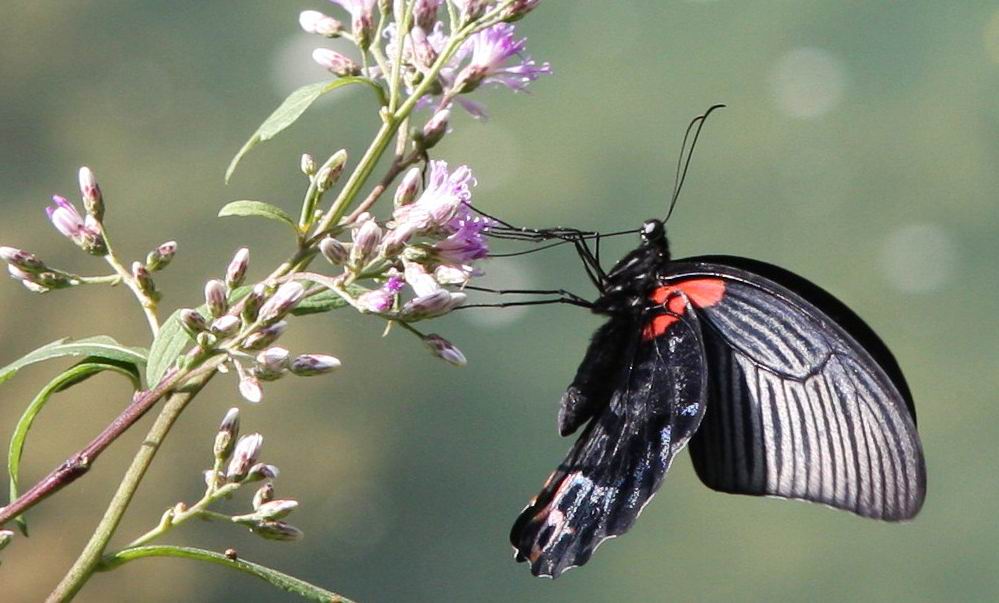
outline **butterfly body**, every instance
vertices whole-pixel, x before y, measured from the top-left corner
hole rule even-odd
[[[711,488],[726,492],[803,499],[886,520],[909,519],[919,511],[925,494],[925,468],[911,396],[895,360],[874,333],[842,303],[807,281],[776,267],[746,259],[717,256],[673,261],[662,222],[653,219],[643,225],[641,245],[618,262],[606,275],[592,310],[609,318],[596,332],[573,381],[562,397],[557,424],[563,437],[583,428],[571,451],[517,520],[510,535],[519,561],[529,561],[534,575],[556,577],[568,568],[584,564],[601,541],[626,532],[661,484],[674,457],[689,441],[696,474]]]

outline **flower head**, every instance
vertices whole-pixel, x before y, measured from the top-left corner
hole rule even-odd
[[[356,43],[363,49],[367,49],[372,41],[375,26],[374,15],[374,10],[378,0],[330,0],[339,5],[350,13],[352,21],[352,30]]]
[[[526,47],[526,39],[516,39],[514,27],[507,23],[499,23],[472,36],[466,44],[471,47],[471,57],[469,63],[458,76],[455,87],[462,92],[469,92],[483,83],[493,83],[505,86],[515,91],[523,91],[529,83],[542,75],[552,72],[548,63],[539,65],[522,53]],[[518,58],[519,62],[507,65],[512,58]]]
[[[397,295],[404,285],[404,280],[399,275],[392,275],[381,288],[361,294],[357,300],[358,304],[366,310],[375,313],[383,313],[387,312],[393,308]]]
[[[470,188],[475,185],[475,180],[468,166],[460,166],[449,174],[447,162],[442,161],[431,161],[429,181],[422,195],[413,203],[397,207],[393,214],[397,228],[408,224],[417,232],[423,233],[431,230],[445,227],[457,215],[463,204],[467,204],[471,197]]]
[[[55,195],[52,197],[54,205],[47,207],[46,212],[54,227],[61,233],[89,253],[96,255],[104,255],[108,251],[99,225],[94,217],[88,214],[86,218],[82,217],[75,207],[62,196]]]

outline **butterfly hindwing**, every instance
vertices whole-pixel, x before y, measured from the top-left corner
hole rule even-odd
[[[603,385],[577,377],[570,389],[581,386],[582,394],[592,396],[583,407],[593,416],[565,459],[547,481],[541,492],[523,512],[510,533],[519,561],[529,561],[534,575],[556,577],[568,568],[584,564],[601,541],[626,532],[659,486],[675,454],[685,445],[703,417],[706,380],[704,345],[696,314],[687,311],[655,338],[643,335],[643,326],[628,318],[614,318],[595,336],[585,361],[605,372],[608,383]],[[595,347],[605,344],[616,336],[618,362]]]
[[[926,491],[925,467],[909,391],[893,358],[874,333],[840,302],[799,277],[769,265],[740,258],[714,257],[675,261],[665,281],[676,287],[692,279],[716,278],[724,283],[724,294],[718,302],[696,309],[702,325],[710,374],[706,417],[691,444],[691,456],[700,479],[708,486],[725,492],[778,496],[822,503],[864,516],[888,520],[910,519],[920,510]]]

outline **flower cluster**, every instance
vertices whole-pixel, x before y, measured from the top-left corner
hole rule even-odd
[[[400,37],[406,2],[396,2],[392,11],[395,21],[376,32],[376,0],[332,0],[349,13],[352,26],[349,35],[337,19],[313,10],[301,12],[300,25],[304,31],[326,37],[350,37],[363,53],[370,51],[380,61],[364,70],[355,60],[341,53],[325,48],[315,49],[313,60],[340,77],[363,74],[375,80],[385,80],[394,69],[393,61],[401,56],[402,63],[397,67],[409,94],[429,77],[435,77],[419,100],[420,106],[435,106],[435,113],[449,108],[456,101],[477,118],[485,115],[483,107],[466,96],[483,84],[493,84],[522,92],[531,82],[551,71],[548,63],[538,64],[526,54],[526,39],[518,38],[512,24],[536,7],[540,0],[523,0],[492,2],[481,0],[459,0],[454,3],[459,11],[459,21],[451,23],[451,32],[440,18],[443,11],[444,0],[419,0],[413,4],[410,25]],[[434,66],[454,35],[478,19],[482,19],[481,26],[434,72]]]
[[[245,248],[237,251],[227,268],[224,280],[214,278],[205,284],[205,304],[203,309],[184,309],[179,312],[180,324],[196,342],[200,350],[206,352],[224,351],[228,356],[227,362],[234,367],[239,379],[239,391],[246,400],[259,403],[263,397],[261,382],[276,380],[289,373],[299,376],[311,376],[329,373],[340,366],[340,361],[335,357],[323,354],[304,354],[293,357],[287,349],[273,345],[287,329],[288,323],[285,319],[307,295],[307,289],[299,282],[291,280],[276,286],[260,283],[251,287],[242,287],[248,269],[249,251]]]

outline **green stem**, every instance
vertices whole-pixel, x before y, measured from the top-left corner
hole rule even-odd
[[[219,519],[230,520],[228,516],[207,511],[207,507],[218,500],[227,496],[239,488],[239,484],[229,484],[205,495],[202,499],[186,510],[178,512],[174,509],[167,511],[158,525],[129,544],[126,548],[132,548],[144,545],[163,535],[175,527],[194,517],[213,519]]]
[[[169,397],[134,458],[102,519],[84,550],[63,579],[49,597],[48,602],[69,601],[76,595],[97,568],[104,551],[161,444],[175,422],[188,403],[213,376],[216,371],[210,371],[176,392]]]
[[[108,253],[104,258],[106,261],[115,271],[132,292],[141,305],[150,329],[154,338],[158,335],[160,327],[157,314],[157,303],[143,292],[131,274],[119,261],[111,249],[110,244],[105,233],[105,238],[108,249]]]
[[[280,589],[300,596],[308,600],[326,603],[352,603],[349,599],[278,571],[250,562],[215,552],[189,547],[167,546],[147,546],[127,549],[105,558],[97,571],[109,571],[131,561],[148,557],[168,557],[183,558],[213,563],[237,570],[261,579]]]

